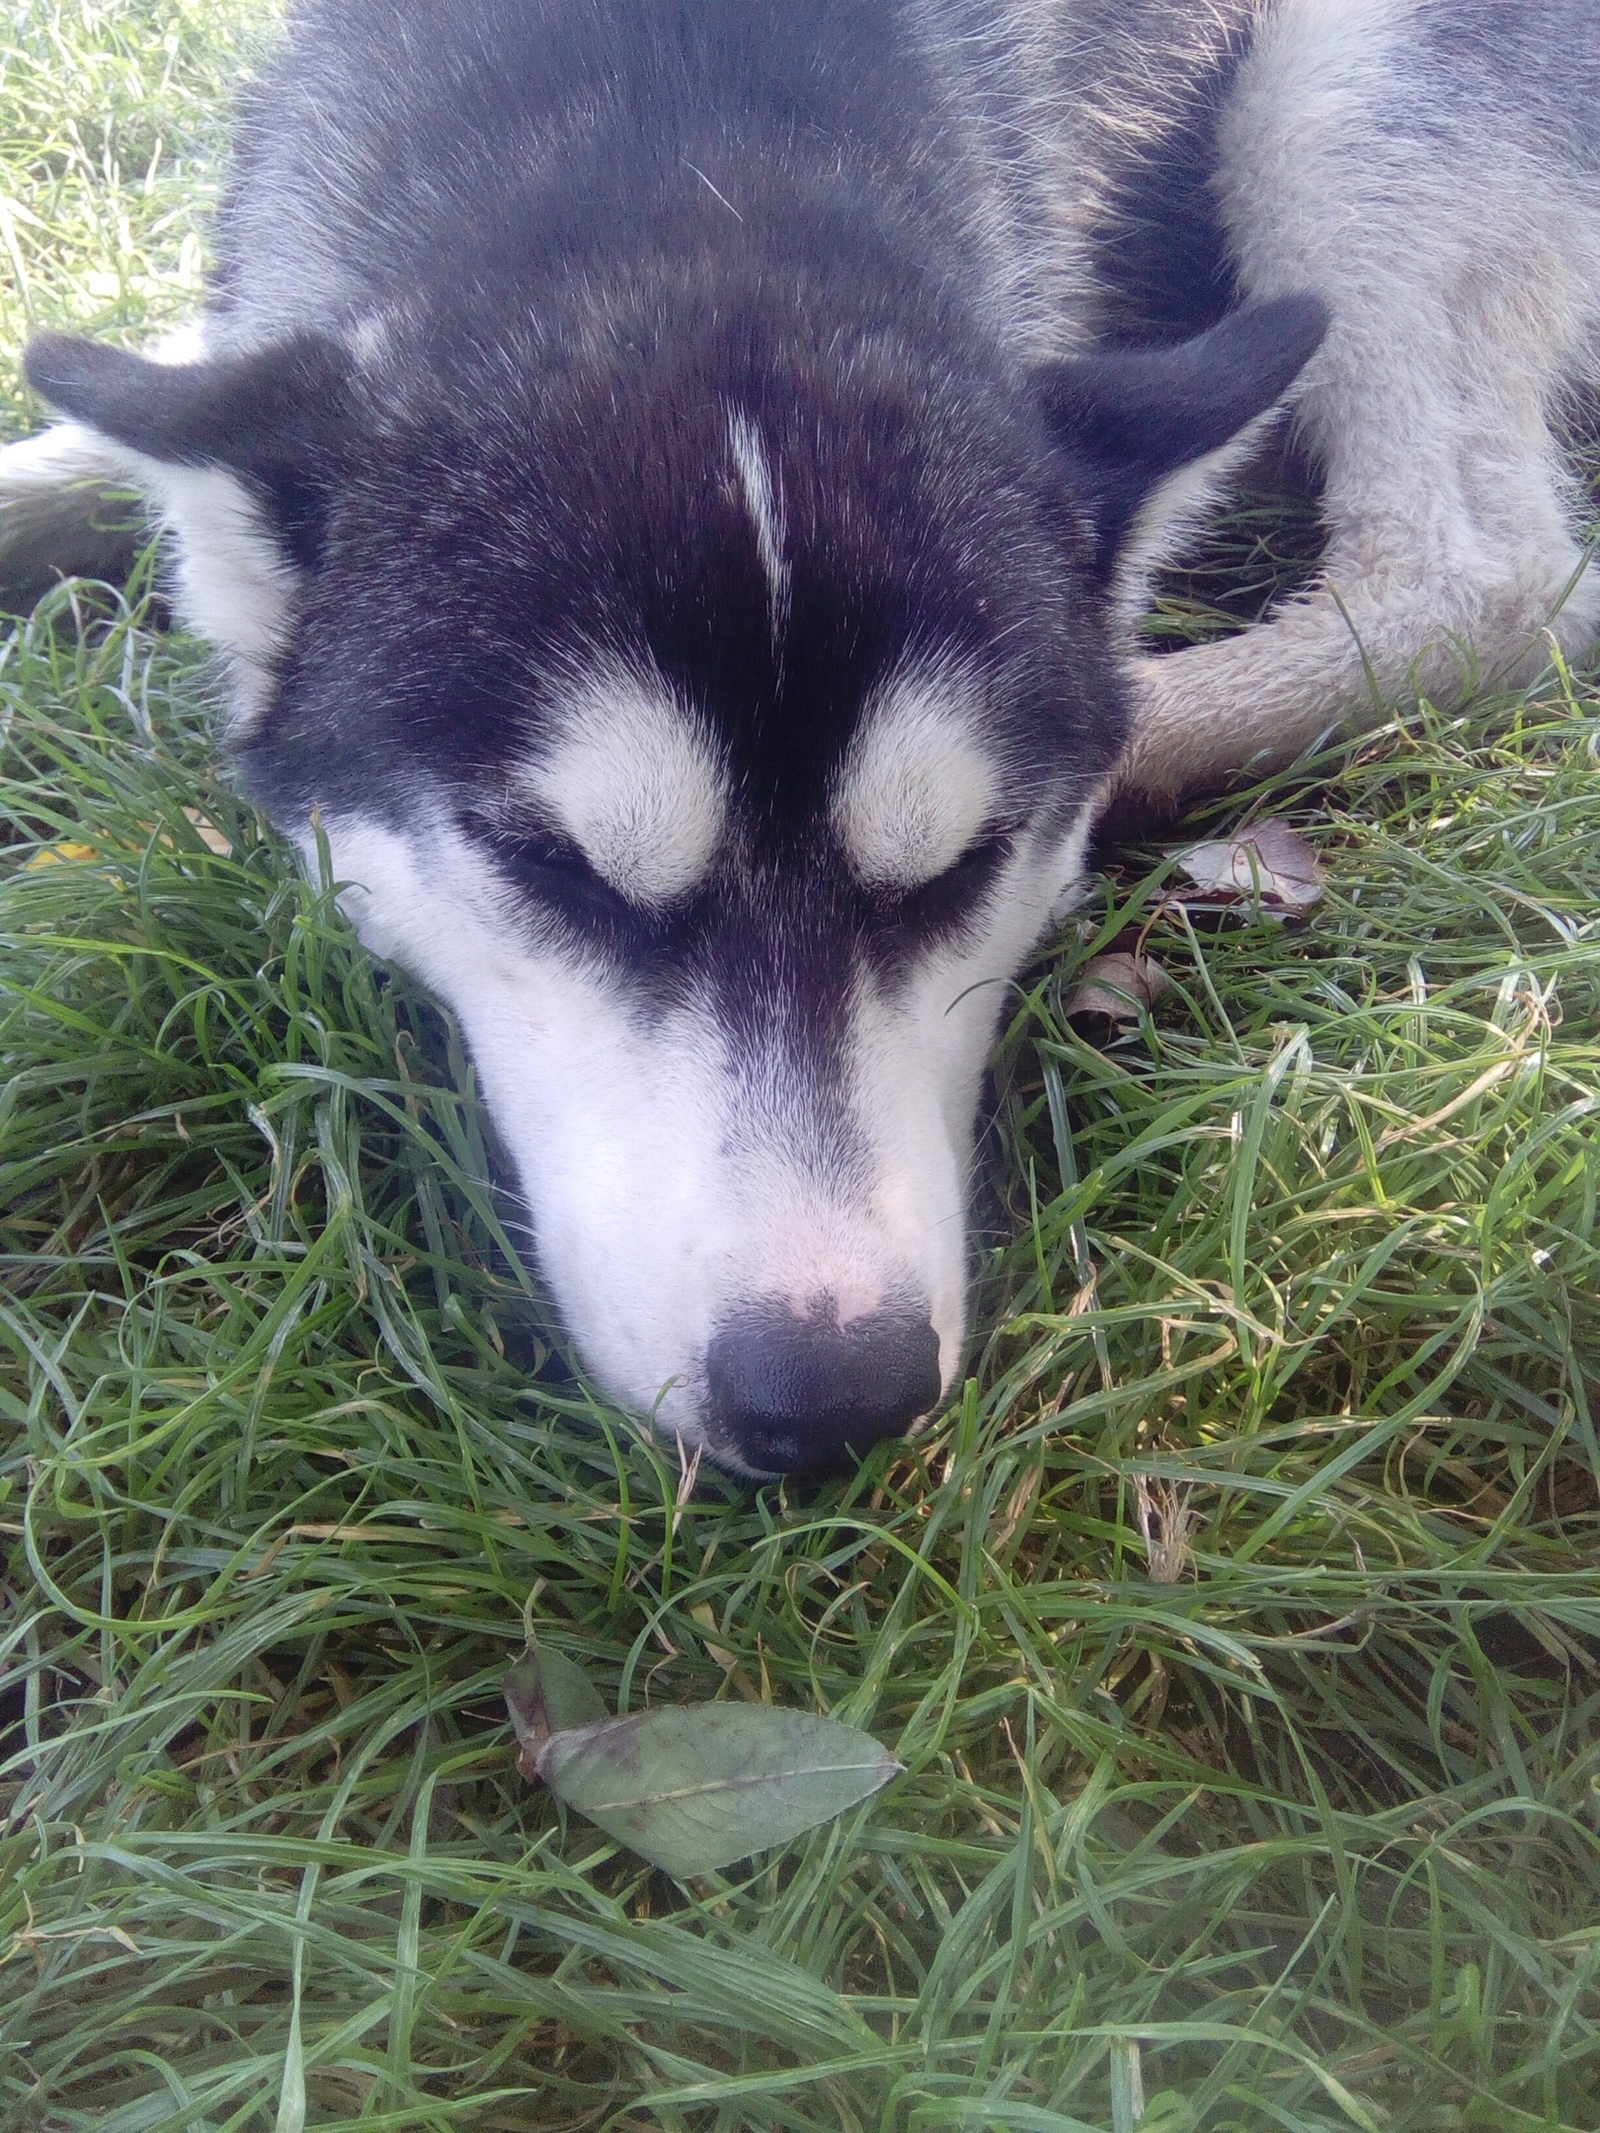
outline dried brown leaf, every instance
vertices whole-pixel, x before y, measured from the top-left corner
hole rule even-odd
[[[1154,1007],[1172,988],[1172,980],[1154,959],[1123,952],[1112,952],[1093,958],[1085,967],[1067,1008],[1068,1016],[1099,1015],[1124,1024],[1136,1023],[1144,1012]]]
[[[1178,864],[1207,901],[1226,903],[1253,903],[1259,899],[1263,906],[1280,914],[1302,912],[1313,907],[1326,894],[1326,871],[1312,845],[1297,832],[1280,822],[1265,822],[1232,840],[1201,843],[1180,854]]]

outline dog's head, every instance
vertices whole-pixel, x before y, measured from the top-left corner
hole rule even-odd
[[[122,444],[176,529],[184,606],[234,665],[236,753],[252,790],[314,857],[320,834],[363,939],[420,974],[457,1013],[529,1204],[546,1274],[589,1368],[614,1395],[747,1473],[821,1468],[926,1414],[956,1377],[965,1337],[967,1175],[979,1081],[1008,985],[1079,870],[1094,789],[1123,741],[1124,714],[1108,609],[1117,553],[1156,488],[1274,403],[1321,335],[1316,306],[1295,301],[1243,313],[1187,347],[1059,364],[1041,375],[918,361],[887,337],[770,346],[749,323],[718,317],[598,330],[580,356],[529,344],[399,356],[376,334],[359,353],[323,337],[177,368],[50,336],[31,352],[34,382],[64,410]]]

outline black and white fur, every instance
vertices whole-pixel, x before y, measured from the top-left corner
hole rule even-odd
[[[29,372],[69,421],[0,457],[13,557],[78,562],[65,482],[132,478],[169,526],[180,607],[224,655],[233,754],[247,787],[312,855],[321,831],[362,938],[423,976],[457,1012],[531,1209],[550,1282],[590,1368],[618,1398],[747,1473],[823,1466],[927,1412],[958,1373],[966,1330],[966,1206],[973,1109],[1005,988],[1076,879],[1094,810],[1112,786],[1164,798],[1302,747],[1391,688],[1458,688],[1464,664],[1525,666],[1547,627],[1576,650],[1600,617],[1554,424],[1593,371],[1600,296],[1600,55],[1584,0],[312,0],[308,0],[284,55],[246,104],[201,355],[157,363],[52,335],[34,343]],[[1329,553],[1318,585],[1238,640],[1139,663],[1124,640],[1147,577],[1286,397],[1323,481]]]

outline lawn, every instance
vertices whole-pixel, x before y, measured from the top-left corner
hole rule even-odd
[[[0,1532],[6,1552],[0,1717],[0,2126],[23,2133],[602,2128],[914,2133],[1596,2133],[1600,2097],[1600,689],[1566,670],[1453,717],[1423,709],[1202,821],[1278,816],[1311,835],[1329,872],[1326,900],[1297,922],[1189,908],[1166,849],[1125,849],[1017,991],[986,1130],[980,1327],[963,1396],[914,1449],[884,1448],[848,1483],[747,1492],[681,1465],[584,1386],[539,1295],[455,1029],[401,974],[377,969],[218,765],[202,653],[164,629],[148,570],[125,594],[65,586],[5,634],[0,663]],[[1,378],[10,430],[35,420],[12,361],[30,323],[136,336],[194,302],[226,97],[264,22],[247,0],[21,0],[0,55]],[[873,1732],[906,1772],[867,1804],[778,1853],[680,1887],[519,1778],[499,1685],[531,1626],[622,1709],[732,1697],[830,1713]],[[1083,962],[1133,929],[1175,982],[1155,1012],[1117,1032],[1067,1014]],[[1240,515],[1233,583],[1274,566],[1257,522]],[[1207,628],[1190,586],[1163,626]]]

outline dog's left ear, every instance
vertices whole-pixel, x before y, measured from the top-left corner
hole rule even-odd
[[[1330,320],[1326,306],[1315,296],[1299,295],[1235,311],[1208,332],[1176,346],[1097,353],[1044,366],[1036,375],[1052,431],[1071,462],[1080,499],[1089,508],[1101,562],[1109,566],[1142,505],[1164,479],[1223,446],[1278,401],[1322,342]]]
[[[34,388],[61,412],[148,459],[171,465],[218,468],[243,478],[264,507],[275,532],[297,561],[314,561],[327,485],[352,454],[351,360],[340,344],[321,334],[305,334],[260,351],[188,364],[159,363],[95,342],[60,333],[42,333],[29,342],[25,371]]]

